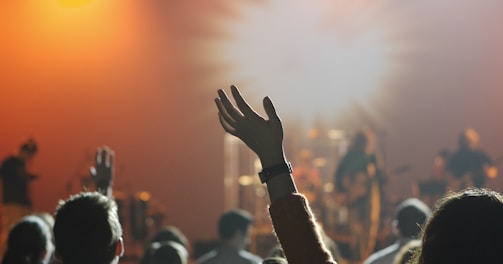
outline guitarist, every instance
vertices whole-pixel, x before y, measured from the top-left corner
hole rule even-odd
[[[366,258],[373,252],[377,236],[380,215],[382,174],[381,166],[377,156],[374,151],[375,135],[369,130],[361,130],[356,134],[354,139],[350,148],[339,164],[335,174],[335,186],[337,194],[336,200],[348,209],[348,222],[350,235],[351,235],[349,243],[350,251],[348,256],[351,260],[358,261]]]
[[[486,177],[492,179],[496,177],[498,172],[492,161],[486,153],[479,148],[479,135],[474,129],[468,128],[462,132],[459,138],[459,148],[451,157],[448,162],[448,169],[452,174],[455,179],[453,189],[456,191],[470,187],[485,188]]]

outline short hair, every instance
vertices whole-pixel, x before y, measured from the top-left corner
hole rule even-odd
[[[501,254],[501,246],[503,242],[503,197],[499,193],[485,189],[472,188],[459,192],[450,194],[439,200],[434,209],[433,215],[425,226],[422,236],[422,246],[414,257],[414,263],[440,264],[457,263],[503,263],[503,254]]]
[[[182,245],[176,242],[172,241],[166,241],[162,242],[155,242],[150,245],[147,250],[146,255],[147,256],[144,263],[149,264],[162,264],[166,263],[173,264],[186,264],[188,261],[188,253],[186,248]]]
[[[53,247],[51,240],[51,233],[49,228],[41,219],[35,216],[28,216],[21,219],[9,232],[7,242],[7,249],[1,263],[4,264],[20,264],[24,263],[29,264],[36,264],[40,263],[44,253],[51,255]]]
[[[244,234],[252,223],[252,218],[251,214],[246,211],[239,209],[234,209],[226,212],[221,215],[218,225],[218,230],[220,238],[223,239],[231,238],[237,231],[242,231]]]
[[[399,204],[395,212],[395,219],[397,222],[397,227],[399,232],[401,236],[411,238],[417,238],[419,235],[426,220],[431,216],[431,212],[428,206],[417,198],[411,198],[406,200]]]
[[[85,263],[108,264],[114,259],[117,245],[122,235],[122,229],[118,219],[117,206],[114,200],[97,192],[84,192],[79,194],[72,196],[66,201],[60,201],[55,217],[54,234],[56,246],[56,250],[64,263],[72,263],[81,264]]]
[[[151,243],[157,242],[172,241],[176,242],[182,245],[187,249],[191,248],[190,247],[190,244],[187,238],[177,227],[173,226],[165,226],[154,235],[150,242]]]

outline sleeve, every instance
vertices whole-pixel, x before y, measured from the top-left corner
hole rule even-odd
[[[330,255],[323,242],[314,217],[304,196],[300,194],[291,194],[276,201],[270,205],[269,210],[276,235],[290,264],[305,264],[312,263],[321,264],[326,263],[337,264]]]

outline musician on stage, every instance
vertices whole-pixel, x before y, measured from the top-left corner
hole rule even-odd
[[[1,231],[1,239],[0,244],[4,245],[4,244],[8,230],[19,220],[23,217],[32,213],[32,203],[29,191],[29,182],[37,178],[34,174],[30,173],[27,169],[27,164],[37,152],[37,145],[33,139],[30,139],[21,145],[18,154],[6,158],[1,165],[0,170],[0,177],[2,181],[3,197],[3,210]],[[3,248],[0,246],[0,254],[3,254]]]
[[[479,148],[479,135],[474,129],[468,128],[462,132],[459,138],[459,145],[458,149],[451,157],[448,162],[448,169],[452,174],[455,179],[455,183],[452,188],[456,191],[469,187],[476,187],[481,188],[485,187],[486,178],[492,179],[496,177],[498,172],[489,156]]]
[[[348,210],[348,217],[349,233],[351,237],[349,242],[350,252],[350,259],[356,261],[360,261],[370,255],[374,249],[377,236],[380,215],[381,199],[382,169],[378,157],[374,151],[375,137],[373,133],[369,130],[361,130],[355,136],[349,150],[340,162],[335,174],[335,178],[336,200],[346,206]]]

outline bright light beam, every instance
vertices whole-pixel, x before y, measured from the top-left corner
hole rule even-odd
[[[368,99],[375,95],[390,71],[392,61],[389,56],[390,46],[386,38],[388,28],[361,14],[357,14],[353,17],[347,16],[342,21],[334,22],[334,2],[324,0],[315,2],[296,0],[276,0],[259,5],[247,6],[241,3],[242,19],[233,22],[225,21],[220,26],[224,27],[233,38],[220,41],[217,54],[226,64],[232,66],[224,78],[247,84],[242,88],[253,90],[262,95],[270,95],[280,106],[284,115],[292,114],[297,115],[302,114],[306,118],[328,114],[331,118],[355,102],[364,106],[368,105]]]

